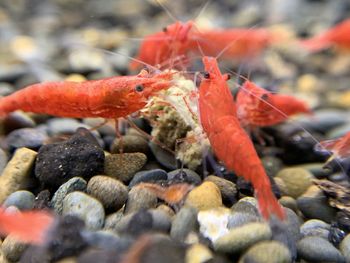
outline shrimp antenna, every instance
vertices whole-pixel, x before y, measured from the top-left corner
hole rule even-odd
[[[158,5],[162,7],[169,17],[175,22],[176,22],[180,20],[176,18],[170,11],[168,7],[159,0],[155,0],[155,1]]]
[[[211,2],[211,0],[207,0],[209,1],[205,1],[207,2],[201,7],[199,12],[198,13],[194,18],[194,20],[197,20],[204,12],[207,8]]]

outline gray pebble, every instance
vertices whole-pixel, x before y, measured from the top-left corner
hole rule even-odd
[[[344,258],[338,250],[328,241],[323,238],[316,236],[308,236],[300,240],[297,244],[298,253],[299,257],[308,261],[317,262],[345,262]]]
[[[9,95],[15,91],[14,87],[10,84],[6,82],[0,82],[0,96],[5,96]]]
[[[171,217],[164,211],[156,209],[150,209],[149,212],[151,213],[153,221],[152,228],[152,230],[168,233],[171,227]]]
[[[257,216],[256,214],[240,212],[233,212],[229,217],[227,226],[229,229],[239,227],[245,224],[249,223],[262,221],[261,217]]]
[[[120,181],[107,176],[93,176],[89,181],[87,187],[87,193],[99,200],[103,205],[106,210],[111,211],[116,211],[120,209],[125,203],[127,199],[128,195],[128,188]]]
[[[311,236],[318,236],[323,238],[327,240],[328,238],[330,227],[330,225],[321,220],[316,219],[312,219],[307,221],[300,227],[300,232],[302,236],[302,237]]]
[[[17,129],[8,134],[4,142],[6,146],[7,149],[11,152],[15,151],[17,149],[22,147],[26,147],[33,150],[38,150],[48,139],[49,138],[46,132],[42,130],[31,128],[24,128],[20,129]]]
[[[131,240],[127,238],[123,238],[114,233],[110,231],[102,230],[104,231],[89,232],[91,231],[82,231],[82,235],[85,241],[91,246],[98,249],[112,250],[123,251],[127,249],[130,245],[131,244]]]
[[[121,210],[118,211],[110,214],[106,216],[104,228],[106,230],[114,230],[115,228],[119,223],[119,222],[123,217],[123,211]]]
[[[149,148],[147,140],[140,136],[134,135],[125,135],[120,138],[116,138],[113,142],[111,146],[111,153],[120,153],[120,150],[122,146],[122,148],[124,153],[132,153],[139,152],[147,154],[149,150]]]
[[[125,213],[129,213],[138,211],[142,208],[146,209],[151,208],[155,208],[157,204],[157,196],[153,193],[147,189],[136,186],[129,191],[128,195],[128,199],[126,203],[125,209]]]
[[[51,201],[51,205],[59,216],[62,212],[63,205],[63,201],[67,194],[68,194],[75,191],[80,191],[84,192],[86,189],[87,183],[83,178],[77,177],[73,177],[65,183],[60,186],[53,196]]]
[[[161,169],[152,169],[154,170],[145,171],[141,171],[136,173],[133,178],[129,184],[129,187],[133,187],[134,186],[141,182],[153,182],[159,180],[167,180],[167,172]]]
[[[99,201],[92,197],[88,195],[81,192],[76,191],[68,194],[63,201],[63,206],[62,215],[74,215],[84,220],[87,228],[92,230],[96,230],[101,229],[104,223],[105,213],[102,205]]]
[[[168,169],[173,170],[177,168],[176,164],[177,162],[175,157],[174,156],[174,155],[163,149],[159,146],[156,144],[152,142],[149,142],[149,146],[157,161],[163,166]]]
[[[344,256],[346,260],[346,262],[350,262],[350,234],[348,234],[342,241],[339,246],[339,248],[341,252]]]
[[[182,182],[186,182],[190,184],[198,185],[201,184],[202,181],[200,176],[195,172],[189,169],[177,169],[168,173],[168,180],[178,180]]]
[[[182,207],[179,211],[175,216],[172,223],[171,228],[170,234],[171,238],[180,242],[184,242],[189,234],[190,232],[195,231],[198,229],[199,225],[198,226],[197,215],[197,211],[195,208],[191,207]]]
[[[15,206],[16,207],[20,210],[28,210],[32,209],[34,205],[34,201],[35,197],[34,194],[28,191],[24,190],[21,190],[19,191],[14,192],[10,195],[9,195],[3,204],[3,206],[7,207],[11,206]]]
[[[8,157],[4,150],[0,148],[0,174],[1,174],[5,167],[8,161]]]
[[[2,250],[4,255],[8,261],[13,262],[17,262],[21,257],[24,251],[27,249],[28,245],[19,241],[14,237],[12,235],[8,235],[4,240],[1,247]]]

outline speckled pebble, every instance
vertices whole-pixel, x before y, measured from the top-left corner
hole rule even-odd
[[[300,240],[297,245],[298,251],[298,255],[303,259],[313,262],[335,262],[339,263],[346,262],[342,254],[328,241],[321,237],[313,236],[309,236]]]
[[[220,177],[211,175],[207,177],[206,176],[205,181],[210,181],[214,183],[219,187],[221,194],[223,202],[226,206],[232,206],[233,204],[236,200],[236,196],[237,192],[236,185],[232,182]]]
[[[63,201],[66,195],[72,192],[76,191],[80,191],[84,192],[86,189],[87,183],[83,178],[77,177],[73,177],[65,183],[61,185],[58,189],[54,194],[51,200],[51,205],[54,209],[56,213],[60,215],[62,213]]]
[[[102,205],[99,201],[92,197],[88,195],[81,192],[76,191],[68,194],[63,200],[63,204],[62,215],[74,215],[84,220],[87,228],[92,230],[96,230],[101,229],[104,223],[105,213]]]
[[[136,186],[129,191],[128,196],[128,197],[125,208],[125,213],[129,213],[138,211],[142,208],[148,209],[149,208],[155,208],[157,203],[157,198],[155,194],[148,190],[147,189]]]
[[[106,216],[104,227],[105,230],[113,230],[117,226],[119,222],[123,217],[123,211],[121,210],[117,211],[119,212],[112,213]]]
[[[220,191],[218,187],[214,183],[207,181],[195,188],[189,192],[185,201],[185,205],[194,207],[195,208],[199,210],[204,210],[214,208],[221,206],[222,206],[222,200]]]
[[[4,239],[4,240],[1,247],[2,250],[4,255],[8,261],[13,262],[17,262],[21,257],[23,253],[26,249],[28,246],[28,244],[23,243],[19,241],[14,237],[10,235]]]
[[[189,169],[183,168],[185,169],[177,169],[172,171],[168,173],[168,180],[172,180],[182,182],[186,182],[190,184],[199,185],[202,181],[199,175],[195,172]]]
[[[120,153],[120,149],[122,146],[123,152],[124,153],[133,153],[140,152],[146,154],[148,153],[149,149],[148,143],[147,140],[140,136],[134,135],[125,135],[120,138],[116,138],[113,142],[111,146],[111,153]]]
[[[189,234],[190,234],[190,232],[198,230],[197,211],[195,208],[191,207],[182,207],[175,216],[172,222],[170,234],[171,238],[180,242],[184,242]]]
[[[167,180],[167,172],[161,169],[152,169],[154,170],[143,171],[137,172],[132,179],[129,184],[129,187],[132,187],[139,183],[144,182],[153,182],[159,180]]]
[[[285,168],[283,169],[277,173],[276,177],[282,179],[284,183],[282,187],[279,185],[281,191],[283,195],[292,196],[290,197],[296,198],[303,194],[312,183],[311,180],[315,178],[314,177],[310,172],[304,169],[300,168]],[[275,182],[278,184],[278,181]]]
[[[300,227],[300,232],[302,236],[302,237],[311,236],[318,236],[328,240],[329,231],[330,229],[330,225],[321,220],[316,219],[312,219],[307,221]]]
[[[263,241],[254,245],[246,251],[240,259],[239,263],[251,262],[258,263],[289,263],[293,262],[291,255],[288,249],[282,244],[276,241]]]
[[[350,262],[350,234],[348,234],[342,241],[340,244],[339,248],[341,252],[345,258],[346,262]]]
[[[230,253],[238,253],[246,249],[259,241],[266,240],[270,239],[272,234],[269,225],[265,223],[248,223],[239,228],[235,228],[231,229],[228,233],[217,239],[214,245],[215,250],[219,252]]]
[[[0,178],[0,203],[3,203],[6,198],[12,193],[16,191],[21,189],[22,186],[26,179],[31,175],[32,169],[37,153],[27,148],[21,148],[17,150],[12,158],[6,166]]]
[[[10,195],[9,195],[3,204],[4,207],[14,206],[18,208],[20,210],[28,210],[32,209],[34,205],[34,201],[35,197],[34,194],[28,191],[24,190],[21,190],[19,191],[14,192]]]
[[[147,156],[142,153],[124,153],[122,154],[113,154],[106,156],[105,163],[105,174],[112,177],[117,179],[125,183],[131,180],[135,173],[139,171],[145,164],[147,160]]]
[[[116,211],[120,209],[125,203],[127,199],[128,195],[128,188],[120,181],[107,176],[93,176],[89,181],[87,187],[87,193],[99,200],[107,211]]]
[[[7,135],[5,140],[4,143],[6,147],[10,152],[14,152],[15,150],[19,148],[24,147],[37,151],[48,139],[49,138],[46,132],[47,131],[37,129],[29,128],[21,128],[23,129],[18,129],[13,131],[9,134]]]

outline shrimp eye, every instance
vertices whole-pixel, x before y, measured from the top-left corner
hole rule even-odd
[[[168,30],[167,27],[163,27],[162,31],[165,33],[167,33]]]
[[[210,77],[210,73],[209,72],[205,72],[204,71],[203,76],[205,79],[209,79]]]
[[[144,89],[143,85],[138,85],[135,87],[135,91],[139,93],[143,91]]]
[[[269,94],[264,93],[266,94],[262,94],[261,99],[263,100],[267,100],[269,96],[267,95]]]

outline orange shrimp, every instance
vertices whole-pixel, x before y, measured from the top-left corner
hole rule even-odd
[[[45,236],[50,228],[53,224],[54,220],[54,216],[48,212],[42,211],[35,211],[13,212],[13,213],[5,211],[5,209],[0,207],[0,233],[6,235],[10,234],[21,241],[27,243],[42,244],[45,240]]]
[[[307,40],[301,41],[302,45],[311,52],[316,52],[323,49],[333,46],[346,50],[350,50],[350,19],[347,19],[325,32],[319,35]]]
[[[209,57],[204,57],[203,62],[205,69],[204,78],[200,84],[199,93],[199,106],[200,118],[203,128],[207,135],[214,152],[219,160],[223,161],[227,168],[234,171],[240,176],[251,182],[255,190],[257,196],[259,207],[264,218],[268,219],[272,212],[282,219],[285,217],[284,212],[273,193],[271,189],[271,183],[254,148],[253,144],[245,131],[241,128],[236,113],[236,107],[231,93],[226,83],[229,75],[222,75],[219,69],[215,58]]]
[[[237,114],[241,124],[244,127],[261,127],[274,125],[283,122],[291,115],[302,113],[311,113],[311,111],[304,102],[292,96],[288,95],[273,94],[270,92],[262,88],[247,80],[238,92],[236,100],[237,110]]]
[[[189,33],[193,25],[193,21],[189,21],[185,23],[177,22],[166,27],[160,32],[147,36],[142,43],[139,52],[135,60],[130,63],[130,69],[135,70],[142,66],[142,64],[136,60],[138,60],[153,66],[164,63],[170,59],[176,57],[186,54],[188,50],[189,38]]]
[[[142,70],[137,76],[120,76],[97,80],[93,80],[82,82],[68,82],[70,81],[40,83],[29,86],[10,95],[0,99],[0,115],[5,115],[13,111],[18,110],[48,114],[63,117],[74,117],[78,118],[89,117],[117,118],[125,116],[139,110],[146,105],[148,98],[161,90],[168,88],[172,85],[172,72],[164,72],[154,75],[150,75],[146,70]]]

